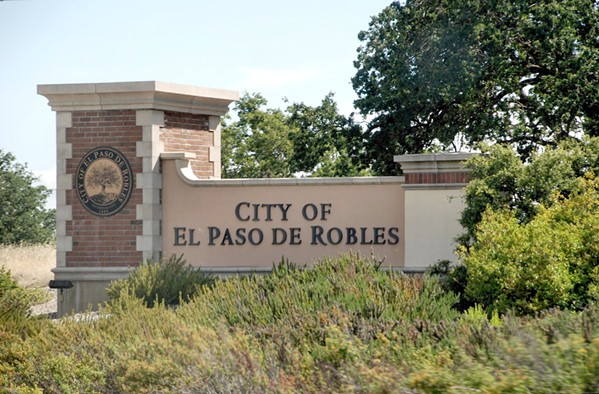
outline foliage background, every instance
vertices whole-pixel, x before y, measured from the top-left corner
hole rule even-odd
[[[26,166],[17,162],[15,157],[11,153],[0,150],[0,244],[39,243],[53,242],[55,238],[55,209],[45,210],[45,202],[51,191],[44,186],[36,185],[36,179]]]
[[[332,93],[326,96],[319,106],[314,107],[301,103],[290,104],[285,111],[266,107],[269,103],[262,95],[245,93],[235,104],[236,120],[226,119],[222,130],[222,164],[223,178],[264,178],[300,176],[313,176],[330,177],[367,175],[368,171],[364,148],[364,139],[362,128],[354,122],[353,114],[347,117],[339,113]]]

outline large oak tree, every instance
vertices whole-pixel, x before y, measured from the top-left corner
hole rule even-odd
[[[357,72],[352,81],[359,98],[355,103],[362,113],[371,116],[369,151],[374,170],[380,174],[392,174],[396,168],[392,160],[393,154],[418,153],[438,142],[448,148],[458,136],[470,144],[484,140],[512,143],[525,158],[539,146],[554,145],[562,140],[583,135],[599,136],[599,13],[597,0],[542,0],[536,2],[520,0],[409,0],[404,3],[395,2],[373,18],[368,29],[358,35],[362,43],[355,64]]]

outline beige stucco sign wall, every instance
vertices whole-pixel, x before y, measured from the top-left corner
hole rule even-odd
[[[324,179],[234,180],[200,180],[194,178],[183,155],[163,155],[163,255],[183,254],[189,263],[223,272],[269,269],[284,257],[297,264],[307,264],[325,256],[334,256],[345,251],[353,251],[375,256],[391,266],[402,267],[404,263],[404,202],[403,177]]]
[[[267,271],[284,257],[297,264],[308,264],[323,257],[353,251],[376,256],[388,267],[419,273],[439,259],[454,259],[454,238],[462,232],[458,220],[462,206],[461,196],[468,177],[463,164],[472,154],[401,155],[394,158],[405,174],[401,177],[220,180],[221,118],[228,110],[228,106],[239,97],[237,92],[152,81],[136,82],[48,85],[38,85],[38,92],[48,98],[48,103],[56,113],[57,159],[57,265],[53,270],[57,282],[71,285],[60,290],[59,315],[96,306],[106,299],[105,287],[113,280],[123,278],[144,260],[183,255],[190,264],[221,273]],[[92,182],[92,172],[112,173],[110,182]],[[96,205],[88,205],[93,196]]]

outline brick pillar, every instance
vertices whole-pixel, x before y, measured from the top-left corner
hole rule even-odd
[[[58,302],[59,315],[87,309],[89,304],[93,308],[106,299],[105,288],[110,281],[125,277],[131,267],[137,266],[143,259],[159,259],[162,248],[161,224],[162,220],[160,154],[167,152],[189,152],[195,155],[192,166],[197,177],[207,179],[220,177],[220,117],[226,113],[229,104],[239,96],[236,92],[157,82],[127,82],[123,83],[38,85],[38,93],[48,98],[50,105],[57,115],[57,266],[54,270],[56,280],[71,281],[73,288],[61,290]]]
[[[403,186],[405,190],[405,271],[423,271],[429,266],[439,260],[446,259],[455,261],[455,238],[461,234],[463,230],[458,221],[464,207],[463,200],[463,190],[467,183],[467,171],[464,167],[464,162],[475,154],[472,153],[446,153],[442,154],[418,154],[395,156],[394,161],[400,164],[406,181]]]

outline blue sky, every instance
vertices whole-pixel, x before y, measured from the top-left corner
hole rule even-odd
[[[316,105],[329,92],[333,92],[342,111],[350,112],[355,98],[350,79],[356,73],[353,64],[359,44],[357,36],[360,31],[367,29],[370,19],[390,4],[391,0],[319,0],[285,1],[263,0],[241,1],[166,0],[162,1],[118,0],[88,1],[76,0],[0,0],[0,136],[0,149],[12,152],[49,186],[54,188],[55,168],[55,118],[45,98],[36,94],[37,84],[156,80],[207,87],[262,93],[272,106],[283,106],[282,98],[287,97],[290,101]]]

